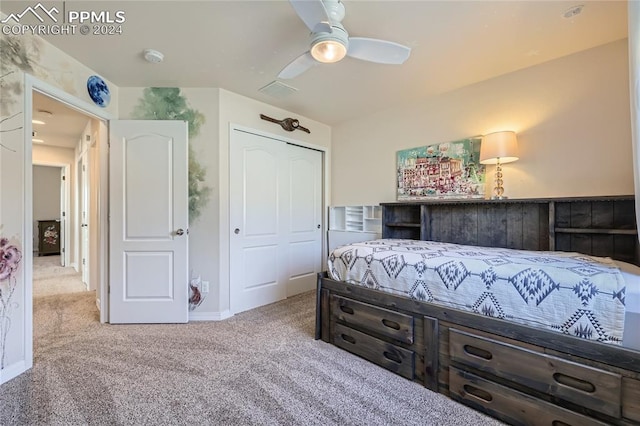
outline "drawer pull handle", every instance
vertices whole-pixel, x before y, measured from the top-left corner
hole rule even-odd
[[[402,362],[402,360],[400,357],[397,353],[393,353],[385,351],[383,354],[385,357],[386,358],[399,364],[403,363]]]
[[[560,384],[580,390],[589,393],[595,392],[596,388],[593,384],[587,381],[570,376],[559,373],[554,373],[553,377],[555,381]]]
[[[356,343],[356,339],[351,336],[345,334],[341,334],[341,337],[343,340],[352,344],[354,344]]]
[[[341,304],[340,309],[341,311],[350,315],[352,315],[354,314],[354,310],[350,307],[342,305]]]
[[[389,320],[385,319],[382,319],[382,323],[387,327],[397,330],[400,330],[400,324],[394,321]]]
[[[465,384],[463,387],[465,392],[468,394],[473,396],[486,402],[491,402],[493,398],[491,394],[488,392],[476,387],[469,385]]]
[[[491,352],[485,350],[474,346],[468,345],[464,345],[464,351],[469,355],[487,360],[491,360],[493,356]]]

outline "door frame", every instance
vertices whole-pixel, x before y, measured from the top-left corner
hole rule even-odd
[[[330,179],[330,148],[312,143],[299,140],[230,122],[228,123],[226,143],[220,145],[226,152],[221,151],[219,163],[220,167],[219,173],[220,183],[220,216],[219,237],[220,268],[219,275],[220,283],[227,283],[226,288],[220,287],[220,299],[226,299],[227,308],[220,313],[216,319],[224,319],[233,316],[231,309],[231,286],[230,277],[231,267],[229,254],[231,246],[231,219],[229,214],[230,204],[230,172],[231,168],[230,159],[232,133],[236,130],[253,134],[305,148],[322,152],[322,221],[321,232],[323,236],[327,232]],[[326,238],[322,238],[322,248],[321,253],[326,253]],[[326,259],[321,255],[322,266],[326,265]]]
[[[84,148],[76,158],[76,188],[74,226],[77,231],[75,235],[75,244],[76,271],[82,273],[82,281],[89,291],[90,278],[89,273],[90,273],[89,238],[85,241],[85,227],[89,220],[88,216],[83,219],[83,213],[87,213],[90,198],[88,181],[87,177],[88,155]]]
[[[31,136],[33,129],[32,122],[33,110],[33,92],[37,91],[104,123],[112,119],[112,115],[101,109],[25,72],[24,77],[24,103],[23,107],[24,125],[24,221],[22,230],[24,238],[24,279],[25,287],[24,332],[23,339],[26,369],[33,367],[33,231],[32,226],[33,216],[32,212],[33,206],[32,146]],[[108,253],[106,249],[108,236],[108,225],[107,221],[108,205],[108,147],[106,142],[100,144],[99,159],[101,172],[99,179],[99,207],[98,211],[99,223],[99,240],[100,248],[98,256],[99,262],[99,286],[105,295],[107,290]],[[100,317],[102,323],[108,321],[108,312],[107,297],[102,297],[100,305]]]
[[[60,218],[62,223],[64,220],[64,225],[61,223],[61,230],[63,230],[61,238],[61,250],[66,249],[60,254],[65,267],[74,266],[70,264],[70,253],[69,246],[71,242],[70,235],[70,226],[75,226],[69,220],[71,210],[70,191],[71,164],[67,163],[62,163],[42,161],[36,162],[32,160],[32,166],[36,166],[57,167],[63,170],[65,176],[64,191],[61,191],[60,198],[60,204],[64,203],[64,208],[65,216]],[[33,186],[31,186],[31,190],[33,190]],[[75,249],[75,242],[74,244],[74,251]]]

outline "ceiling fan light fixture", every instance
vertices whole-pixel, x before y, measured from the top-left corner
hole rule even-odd
[[[337,23],[331,26],[332,32],[321,32],[312,34],[312,38],[310,50],[311,56],[317,61],[323,63],[334,63],[343,59],[347,54],[349,42],[349,36],[347,32],[341,24]]]
[[[346,56],[347,50],[346,46],[339,41],[330,39],[331,40],[321,40],[312,45],[310,52],[313,58],[318,61],[324,63],[334,63],[340,61]]]

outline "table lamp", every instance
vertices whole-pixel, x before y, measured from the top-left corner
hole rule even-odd
[[[491,199],[505,199],[502,176],[503,177],[501,165],[518,160],[518,150],[516,134],[512,131],[501,131],[488,134],[483,137],[481,142],[480,155],[479,160],[481,164],[496,164],[495,175],[495,181],[494,194]]]

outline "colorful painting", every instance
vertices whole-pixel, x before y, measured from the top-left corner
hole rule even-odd
[[[43,237],[43,241],[47,244],[55,246],[57,243],[58,237],[58,233],[55,225],[50,225],[52,226],[49,226],[45,229]]]
[[[442,143],[404,150],[397,151],[397,197],[399,201],[404,200],[474,198],[485,198],[485,167],[479,164],[480,136],[456,141]]]

